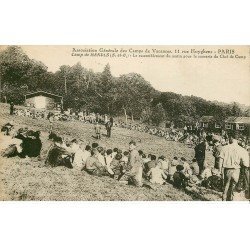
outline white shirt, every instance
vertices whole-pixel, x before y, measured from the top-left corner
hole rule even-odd
[[[238,169],[242,166],[239,165],[242,163],[245,167],[249,167],[249,157],[248,153],[245,149],[240,146],[239,146],[237,142],[233,142],[232,144],[229,144],[225,146],[223,146],[219,157],[223,159],[223,167],[225,168],[229,168]]]
[[[103,155],[99,153],[97,157],[98,161],[103,165],[101,166],[106,166],[105,159]]]
[[[184,162],[183,164],[184,170],[183,168],[183,173],[185,173],[189,170],[191,169],[189,164],[186,162]]]
[[[110,167],[111,162],[113,158],[112,159],[112,154],[111,154],[109,155],[108,155],[104,158],[106,158],[106,166],[109,167]]]
[[[7,149],[10,145],[15,144],[17,148],[17,152],[18,150],[19,154],[22,150],[21,146],[20,146],[22,142],[22,140],[15,138],[13,138],[10,136],[0,134],[0,151]]]
[[[161,169],[160,169],[159,165],[154,168],[151,168],[151,169],[148,174],[151,175],[150,181],[151,183],[162,184],[165,182],[163,178],[163,177],[166,178],[168,177],[165,175],[163,170]]]
[[[166,160],[162,160],[160,161],[161,167],[163,170],[168,170],[169,166],[169,160],[165,159]]]
[[[121,160],[123,162],[126,164],[128,163],[128,157],[127,156],[123,156]]]
[[[85,150],[84,152],[83,150],[79,148],[76,152],[74,157],[74,161],[73,164],[76,168],[80,168],[81,171],[81,169],[89,156],[91,156],[91,153],[90,152]]]

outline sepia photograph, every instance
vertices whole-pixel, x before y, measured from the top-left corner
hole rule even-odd
[[[72,46],[7,46],[1,45],[0,50],[0,124],[1,128],[0,145],[0,200],[66,201],[249,201],[249,163],[250,101],[249,46],[115,46],[86,46],[82,45]]]

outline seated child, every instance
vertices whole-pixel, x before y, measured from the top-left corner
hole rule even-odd
[[[123,172],[123,166],[121,162],[122,156],[122,154],[117,153],[114,159],[111,161],[110,168],[112,170],[114,179],[118,180],[121,176]]]
[[[210,176],[202,182],[202,185],[207,188],[215,190],[219,192],[221,192],[223,188],[223,182],[222,178],[221,178],[218,170],[214,168],[212,170],[212,176]]]
[[[193,170],[193,174],[197,176],[199,175],[199,167],[196,159],[195,158],[192,160],[191,169]]]
[[[169,164],[168,173],[168,180],[171,181],[173,180],[173,176],[176,171],[176,166],[179,165],[179,162],[177,157],[174,157],[170,165]]]
[[[123,156],[121,160],[122,163],[123,161],[124,165],[126,165],[128,164],[128,160],[129,152],[128,151],[124,151]]]
[[[168,167],[169,169],[168,162],[168,161],[165,156],[164,157],[163,155],[159,157],[158,160],[157,165],[159,164],[161,169],[163,170],[166,175],[168,172]]]
[[[103,147],[99,146],[97,149],[97,150],[99,153],[97,157],[97,158],[102,165],[102,166],[106,166],[105,158],[104,154],[105,156],[105,149],[104,151]]]
[[[165,174],[163,169],[161,168],[161,164],[157,164],[156,167],[150,169],[147,175],[149,176],[149,179],[151,183],[160,184],[161,184],[161,185],[165,183],[165,179],[167,179],[167,175]]]
[[[209,166],[205,161],[204,164],[205,169],[203,171],[200,175],[200,177],[204,180],[205,178],[205,180],[209,178],[211,175],[212,177],[212,171],[211,166]]]
[[[73,167],[79,170],[82,170],[85,166],[86,161],[87,159],[91,154],[91,148],[88,144],[85,148],[85,150],[83,150],[83,144],[81,144],[78,149],[75,153],[73,163]]]
[[[173,176],[173,186],[179,189],[187,187],[186,186],[187,179],[183,173],[184,167],[181,165],[177,165],[176,167],[176,171]]]
[[[54,139],[54,145],[49,149],[45,162],[46,165],[50,165],[51,167],[64,166],[68,168],[73,168],[72,163],[72,158],[70,153],[65,149],[62,138],[61,137],[57,137],[55,138]]]
[[[188,177],[193,174],[192,173],[190,166],[184,157],[181,157],[181,162],[184,168],[183,171],[184,174]]]
[[[142,157],[143,164],[145,164],[151,160],[147,158],[145,154],[142,154],[141,158]]]
[[[199,186],[201,182],[197,176],[196,175],[192,175],[188,178],[187,182],[187,186],[186,184],[185,190],[195,192],[193,191],[198,192],[199,192],[199,190],[198,186]]]
[[[113,159],[116,155],[118,151],[118,148],[114,148],[112,153],[112,157]]]
[[[112,157],[112,151],[113,153],[112,149],[108,149],[106,150],[105,161],[107,168],[109,168],[113,158]]]
[[[87,158],[86,163],[86,172],[92,175],[99,176],[106,175],[107,173],[106,169],[98,160],[98,155],[99,153],[97,149],[92,149],[91,154],[91,156]]]

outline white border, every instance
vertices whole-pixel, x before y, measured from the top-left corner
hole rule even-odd
[[[163,249],[167,248],[198,249],[242,249],[248,247],[249,203],[165,202],[60,202],[0,202],[0,225],[1,249],[96,249]],[[98,1],[94,0],[90,1],[29,1],[0,1],[0,44],[94,44],[139,44],[181,45],[220,44],[224,45],[233,44],[241,45],[250,44],[249,19],[249,1],[217,1],[213,0],[205,1],[157,1],[134,1],[130,0],[122,1]]]

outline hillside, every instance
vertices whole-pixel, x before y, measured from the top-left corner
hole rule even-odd
[[[49,124],[47,120],[35,120],[31,118],[16,117],[10,117],[8,113],[8,106],[0,104],[0,126],[8,122],[12,123],[18,128],[26,126],[34,130],[40,130],[43,147],[41,156],[41,160],[36,159],[4,158],[0,158],[0,200],[153,200],[169,200],[173,201],[180,200],[220,200],[220,194],[212,191],[202,189],[197,193],[187,193],[175,189],[169,184],[161,186],[155,186],[155,190],[149,189],[144,187],[138,188],[121,184],[114,180],[107,177],[95,177],[91,176],[86,173],[60,167],[54,168],[50,168],[44,167],[43,161],[50,144],[48,140],[48,130]],[[159,156],[163,154],[171,159],[175,156],[184,156],[190,161],[194,154],[193,149],[188,148],[183,144],[176,142],[166,141],[162,138],[135,131],[130,131],[120,128],[114,128],[111,140],[103,136],[99,143],[103,146],[109,148],[119,147],[123,150],[128,148],[128,143],[132,138],[138,142],[138,148],[143,150],[146,153],[153,153]],[[55,122],[55,132],[62,136],[70,139],[77,138],[82,140],[87,143],[94,141],[93,136],[93,127],[88,124],[84,124],[77,121],[73,122]],[[213,159],[210,153],[208,153],[208,160],[211,164]]]
[[[91,69],[87,69],[80,62],[72,66],[62,64],[57,72],[49,72],[47,66],[41,62],[30,59],[20,47],[16,46],[8,46],[6,49],[0,52],[1,72],[1,91],[0,102],[9,102],[13,101],[16,105],[24,103],[24,97],[26,93],[42,90],[62,95],[64,100],[63,109],[71,108],[74,110],[83,110],[103,114],[109,114],[114,116],[127,115],[136,119],[142,118],[144,122],[158,125],[164,121],[173,121],[178,127],[182,127],[186,124],[195,124],[199,118],[205,115],[211,115],[220,121],[229,116],[250,116],[249,107],[234,103],[228,104],[208,101],[199,97],[191,96],[185,96],[170,92],[162,92],[158,91],[141,75],[136,72],[132,72],[115,77],[112,74],[112,70],[109,64],[106,64],[102,72],[95,72]]]

